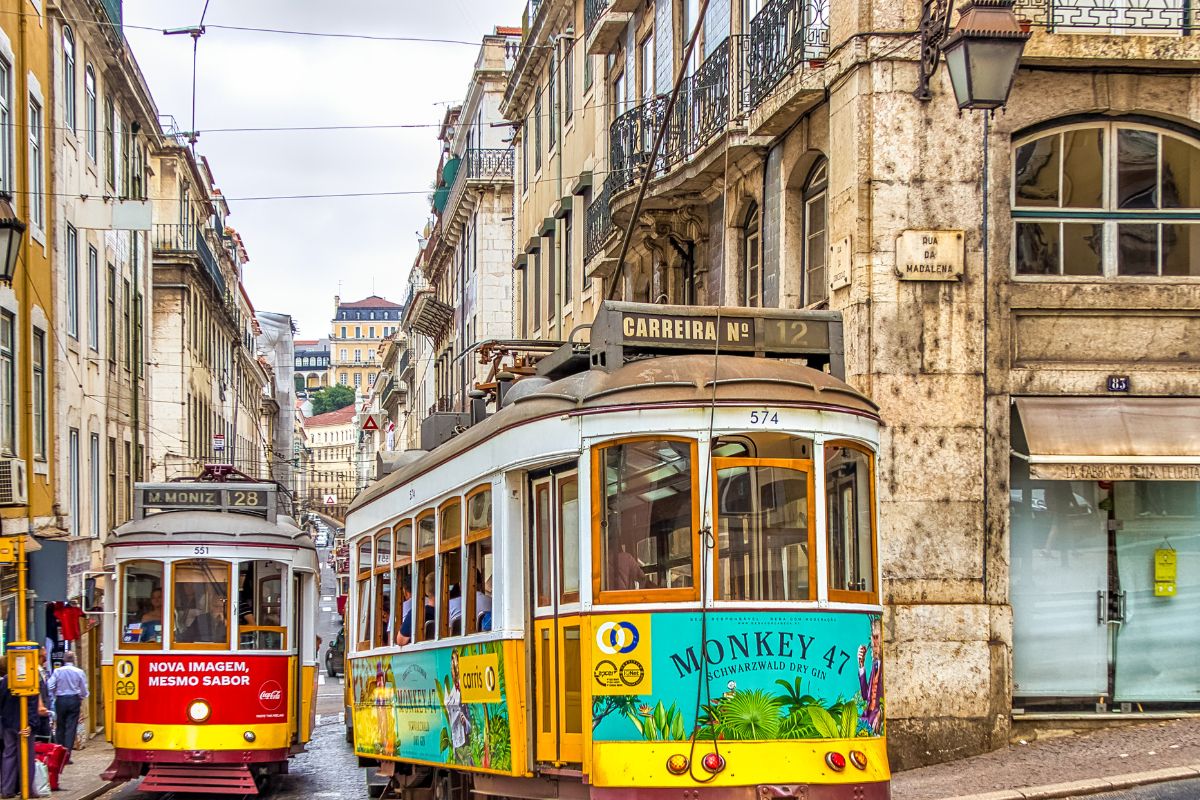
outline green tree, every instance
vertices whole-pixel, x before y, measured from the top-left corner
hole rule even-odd
[[[355,399],[355,392],[349,387],[338,384],[320,389],[312,393],[310,397],[313,407],[313,415],[318,415],[341,409],[353,403]]]

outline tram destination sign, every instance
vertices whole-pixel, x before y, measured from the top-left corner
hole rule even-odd
[[[844,373],[841,318],[837,312],[775,309],[723,308],[700,306],[674,306],[606,301],[597,312],[592,328],[592,348],[594,353],[603,353],[603,365],[612,368],[619,366],[630,356],[642,353],[669,352],[713,352],[717,347],[722,352],[747,354],[768,357],[803,357],[813,366],[829,365],[831,372],[839,377]]]
[[[200,510],[249,513],[270,518],[274,517],[275,499],[275,486],[271,484],[244,484],[200,485],[181,483],[141,484],[137,486],[135,518],[143,518],[146,514],[161,511]]]

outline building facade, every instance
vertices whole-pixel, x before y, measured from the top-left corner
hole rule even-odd
[[[338,384],[349,387],[364,395],[374,383],[381,366],[377,358],[378,345],[399,329],[402,306],[378,296],[374,295],[358,301],[344,303],[335,296],[335,315],[331,323],[329,342],[329,385]]]
[[[290,315],[274,312],[258,312],[256,319],[260,331],[256,340],[257,351],[272,376],[272,392],[264,397],[264,408],[270,407],[271,434],[268,438],[270,449],[267,460],[269,476],[287,488],[297,500],[300,496],[297,475],[299,448],[296,443],[294,419],[297,396],[294,375],[296,358],[293,338],[296,324]]]
[[[328,385],[330,361],[329,339],[311,340],[298,340],[294,342],[295,353],[294,362],[294,384],[298,396],[306,397],[311,392]]]
[[[347,507],[358,491],[359,429],[356,420],[357,411],[353,404],[341,409],[307,418],[303,423],[310,455],[309,459],[307,507],[339,521],[344,521]]]
[[[1017,0],[1016,13],[1033,32],[1002,115],[959,114],[944,69],[920,58],[945,3],[817,0],[711,1],[702,21],[697,0],[581,2],[544,0],[527,8],[525,36],[502,106],[517,131],[518,334],[558,341],[588,321],[602,295],[645,302],[827,309],[842,315],[847,380],[878,402],[887,425],[879,461],[879,561],[885,617],[889,733],[895,766],[948,759],[1002,745],[1015,725],[1048,713],[1184,707],[1200,693],[1200,633],[1184,628],[1182,593],[1199,588],[1187,570],[1154,572],[1158,560],[1181,564],[1200,556],[1200,542],[1188,533],[1200,513],[1199,441],[1164,420],[1197,420],[1200,372],[1196,351],[1200,252],[1191,245],[1200,213],[1195,185],[1200,131],[1196,85],[1166,67],[1192,65],[1200,52],[1190,32],[1198,12],[1182,4],[1087,0],[1067,7],[1044,0]],[[650,182],[622,264],[617,257],[646,172]],[[683,75],[677,102],[668,112],[676,75]],[[652,145],[664,119],[663,145],[656,156]]]

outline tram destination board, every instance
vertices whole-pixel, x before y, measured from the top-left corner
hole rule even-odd
[[[141,484],[136,487],[136,516],[141,519],[148,513],[163,511],[193,510],[239,512],[272,518],[275,505],[275,486],[271,484],[247,484],[201,485],[181,483]]]
[[[711,353],[718,347],[721,352],[783,358],[802,357],[813,367],[827,366],[837,378],[844,374],[841,317],[837,312],[778,309],[724,308],[700,306],[676,306],[606,301],[597,312],[591,335],[593,353],[602,358],[601,366],[616,368],[631,356],[646,353],[691,352]]]

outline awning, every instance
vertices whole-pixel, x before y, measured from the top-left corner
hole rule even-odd
[[[1167,480],[1200,481],[1200,398],[1093,397],[1015,398],[1029,450],[1030,477],[1046,480]]]

